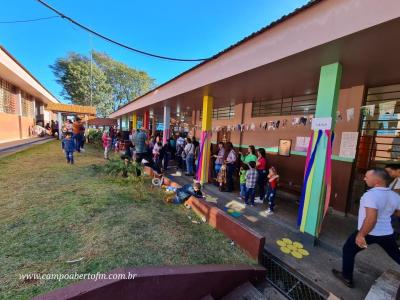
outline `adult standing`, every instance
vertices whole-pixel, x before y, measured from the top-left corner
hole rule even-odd
[[[213,155],[214,159],[215,157],[215,162],[214,166],[215,176],[213,177],[217,178],[219,172],[223,163],[224,163],[224,153],[225,155],[224,143],[219,141],[218,146],[217,154]]]
[[[73,126],[73,138],[75,142],[76,151],[79,152],[81,152],[80,148],[81,148],[82,141],[81,128],[81,120],[78,116],[74,121]]]
[[[184,148],[183,152],[186,162],[186,169],[187,171],[185,175],[189,176],[193,176],[194,174],[193,168],[194,162],[194,155],[195,147],[190,138],[188,138],[190,137],[186,138],[186,145]]]
[[[389,183],[389,188],[398,194],[400,194],[400,164],[389,164],[385,166],[385,169],[388,173],[392,180],[390,184]],[[397,244],[400,236],[400,217],[396,216],[397,215],[392,215],[391,220],[392,227],[393,227],[396,240]]]
[[[259,198],[262,202],[263,201],[265,197],[265,188],[266,182],[265,184],[267,172],[266,174],[267,166],[266,153],[264,148],[259,148],[257,152],[258,157],[256,163],[256,167],[258,174],[257,180],[257,184],[259,191]]]
[[[231,142],[227,142],[226,144],[225,151],[225,155],[224,153],[225,158],[224,160],[226,164],[227,167],[226,174],[227,187],[226,192],[232,192],[233,190],[233,175],[235,170],[235,166],[237,157],[236,153]]]
[[[111,126],[109,131],[109,135],[111,139],[111,149],[112,151],[115,147],[116,139],[116,130],[115,126]]]
[[[358,218],[358,225],[357,230],[350,235],[343,247],[343,251],[342,272],[332,269],[333,275],[349,287],[353,288],[353,273],[356,254],[365,249],[371,244],[379,244],[393,260],[400,264],[400,250],[396,244],[392,226],[391,225],[391,217],[393,214],[400,215],[400,196],[394,192],[387,186],[391,178],[384,169],[378,168],[374,168],[367,171],[364,180],[370,189],[361,197]]]
[[[256,150],[254,146],[255,145],[249,145],[248,150],[246,154],[247,155],[241,155],[241,161],[246,164],[247,164],[251,161],[257,162],[257,159]]]
[[[146,146],[147,140],[147,136],[146,132],[142,129],[137,129],[132,139],[133,144],[135,147],[135,159],[136,163],[141,164],[142,160],[145,159],[147,160],[147,144]],[[137,175],[140,176],[140,171],[141,170],[137,169]]]

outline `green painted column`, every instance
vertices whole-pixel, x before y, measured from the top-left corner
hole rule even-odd
[[[327,157],[326,157],[328,141],[328,137],[323,132],[318,146],[313,167],[311,171],[307,186],[303,209],[302,220],[300,227],[300,231],[308,234],[314,237],[318,237],[318,230],[322,217],[325,198],[325,169]],[[315,118],[332,118],[332,125],[331,130],[333,131],[335,126],[336,116],[342,71],[342,66],[338,63],[327,65],[321,67],[316,109]],[[313,140],[313,149],[319,132],[315,130]]]

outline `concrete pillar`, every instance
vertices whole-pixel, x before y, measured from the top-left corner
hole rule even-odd
[[[202,183],[207,183],[208,181],[209,166],[210,158],[210,146],[211,142],[212,122],[213,101],[213,97],[209,96],[203,96],[202,125],[202,130],[200,142],[200,148],[202,153],[201,159],[199,163],[198,174],[198,180]]]
[[[143,123],[142,128],[146,129],[147,131],[149,128],[150,118],[150,114],[149,110],[146,110],[144,113],[143,119]]]
[[[314,130],[313,135],[313,141],[312,150],[315,149],[318,136],[320,133],[320,138],[315,155],[315,159],[309,174],[308,180],[304,189],[304,197],[302,203],[299,208],[300,231],[308,234],[313,237],[317,238],[319,234],[319,227],[322,220],[323,212],[325,201],[325,170],[327,159],[327,151],[328,141],[330,137],[326,135],[325,131]],[[342,69],[340,63],[335,63],[321,67],[315,118],[332,118],[332,123],[330,132],[334,131],[335,124]]]
[[[168,106],[164,106],[163,123],[163,145],[166,144],[170,136],[170,107]]]
[[[60,141],[62,138],[62,113],[60,112],[57,113],[58,129],[59,135],[58,137]]]

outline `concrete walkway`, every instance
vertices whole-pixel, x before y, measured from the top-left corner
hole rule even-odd
[[[284,193],[278,195],[276,210],[275,214],[267,216],[264,212],[266,208],[264,204],[258,204],[254,207],[244,207],[243,202],[238,199],[238,193],[227,193],[219,192],[217,187],[208,183],[203,190],[207,196],[207,201],[214,202],[220,208],[230,207],[242,213],[237,219],[266,237],[265,249],[305,277],[311,280],[324,289],[343,299],[364,299],[376,279],[384,272],[390,269],[400,272],[400,267],[393,262],[379,246],[372,245],[365,251],[358,254],[356,261],[354,277],[356,287],[352,289],[348,288],[334,278],[331,273],[332,268],[341,268],[341,248],[347,237],[356,227],[356,217],[347,217],[331,214],[326,217],[320,238],[320,246],[314,247],[310,242],[305,240],[303,235],[299,232],[296,225],[297,215],[297,205],[295,199]],[[283,238],[288,238],[294,241],[302,242],[311,255],[298,259],[282,252],[276,242]],[[192,182],[193,178],[178,175],[173,167],[167,176],[181,185]]]
[[[54,138],[52,137],[47,136],[45,137],[35,137],[27,139],[12,141],[10,142],[0,143],[0,157],[2,157],[21,151],[29,148],[35,145],[41,144],[54,140]]]

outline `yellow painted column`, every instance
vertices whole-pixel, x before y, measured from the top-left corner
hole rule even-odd
[[[202,152],[202,157],[199,165],[199,169],[198,178],[202,184],[208,182],[209,171],[210,159],[210,151],[212,127],[212,121],[213,101],[213,97],[209,96],[204,96],[203,99],[202,122],[201,146]]]
[[[133,112],[132,117],[132,129],[136,130],[137,128],[137,113],[135,112]]]

